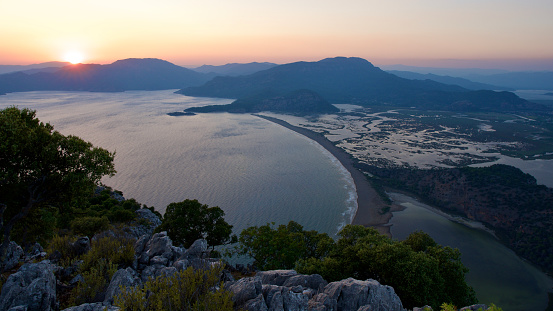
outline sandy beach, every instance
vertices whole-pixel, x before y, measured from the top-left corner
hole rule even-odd
[[[381,198],[373,188],[363,173],[354,167],[354,161],[349,154],[337,147],[324,136],[310,130],[292,125],[285,121],[275,118],[267,116],[254,114],[259,117],[277,124],[303,135],[311,139],[316,142],[331,153],[350,173],[354,182],[356,188],[358,208],[351,224],[375,227],[379,232],[390,235],[388,222],[392,216],[392,212],[396,209],[393,207],[388,213],[380,213],[384,207],[388,206]]]

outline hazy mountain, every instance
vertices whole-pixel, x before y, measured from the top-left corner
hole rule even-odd
[[[232,77],[216,77],[200,87],[189,87],[176,92],[184,95],[243,99],[267,91],[282,94],[288,93],[298,89],[305,89],[314,91],[333,104],[348,103],[369,106],[373,104],[409,107],[414,106],[425,109],[464,110],[494,110],[545,109],[545,107],[528,102],[509,92],[480,91],[471,91],[459,86],[444,84],[429,80],[413,80],[405,79],[383,71],[364,59],[339,57],[326,59],[316,62],[300,62],[281,65],[246,76]]]
[[[485,83],[503,86],[519,90],[553,90],[553,72],[549,71],[545,71],[541,72],[512,72],[489,75],[467,75],[466,78],[476,82]]]
[[[338,108],[328,102],[318,94],[309,90],[299,90],[283,95],[275,94],[272,92],[264,92],[250,97],[237,100],[228,105],[215,105],[200,107],[195,107],[185,110],[191,112],[220,112],[247,113],[267,111],[291,113],[304,115],[309,114],[328,113],[339,112]]]
[[[69,65],[71,64],[67,62],[46,62],[44,63],[35,64],[29,65],[0,65],[0,74],[3,74],[13,72],[37,69],[50,68],[58,68]]]
[[[41,72],[29,74],[24,72],[18,72],[0,75],[0,93],[45,90],[74,91],[99,91],[104,92],[134,90],[150,90],[177,89],[186,86],[199,85],[210,79],[206,75],[178,66],[163,60],[155,59],[126,59],[117,61],[108,65],[84,64],[70,65],[53,72]]]
[[[443,75],[455,77],[464,77],[472,75],[488,75],[504,73],[510,72],[507,70],[498,69],[476,68],[453,68],[431,67],[426,67],[412,66],[397,64],[395,65],[386,65],[379,67],[384,70],[389,71],[395,70],[400,71],[406,71],[424,74],[430,74]]]
[[[515,90],[510,88],[488,84],[475,82],[463,78],[447,76],[431,74],[424,74],[413,72],[408,71],[388,70],[387,72],[398,76],[404,78],[414,80],[432,80],[441,83],[448,84],[457,85],[470,90]]]
[[[194,71],[207,74],[212,73],[217,75],[228,76],[232,76],[247,75],[252,74],[256,72],[268,69],[277,66],[277,64],[265,62],[261,63],[255,62],[250,63],[231,63],[224,65],[218,66],[208,65],[204,65],[196,68],[192,68]]]

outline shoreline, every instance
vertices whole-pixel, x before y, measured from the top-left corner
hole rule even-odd
[[[356,189],[357,197],[357,208],[351,224],[375,227],[380,233],[390,235],[389,225],[389,221],[392,217],[392,212],[396,210],[396,206],[394,206],[387,212],[382,214],[380,211],[388,205],[383,201],[375,190],[374,190],[364,174],[354,166],[354,161],[348,153],[337,147],[323,135],[301,127],[295,126],[283,120],[272,117],[256,114],[253,115],[282,126],[313,140],[333,155],[350,174],[353,180]]]

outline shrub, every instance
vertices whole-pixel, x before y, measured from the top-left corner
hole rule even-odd
[[[81,266],[81,271],[87,271],[93,268],[98,260],[104,259],[112,263],[118,267],[123,267],[130,266],[134,258],[134,239],[119,238],[111,237],[104,237],[92,242],[90,251],[82,256],[83,262]]]
[[[93,217],[87,216],[85,217],[77,218],[71,221],[71,228],[74,233],[84,235],[91,237],[96,233],[107,230],[110,224],[108,218],[104,216],[102,217]]]
[[[100,258],[88,271],[84,271],[82,274],[84,282],[79,282],[77,286],[72,291],[69,301],[68,300],[69,305],[79,305],[84,303],[97,302],[101,301],[109,283],[113,275],[117,270],[116,265],[110,261],[103,258]]]
[[[55,251],[59,252],[61,256],[59,264],[62,266],[68,266],[78,257],[72,245],[77,239],[77,236],[65,235],[66,236],[55,235],[50,241],[46,249],[47,254],[52,255]]]
[[[131,311],[138,310],[144,311],[155,310],[200,310],[229,311],[233,310],[232,293],[224,289],[223,285],[219,280],[219,276],[222,268],[220,267],[205,270],[201,269],[195,270],[191,267],[189,268],[168,276],[163,275],[156,278],[148,280],[143,287],[138,286],[134,287],[122,288],[121,292],[114,300],[114,305],[119,307],[123,310],[127,310]]]
[[[222,245],[233,241],[236,236],[231,236],[232,232],[232,226],[227,223],[223,217],[225,214],[223,210],[216,206],[210,207],[195,200],[186,200],[176,203],[172,203],[168,205],[161,225],[155,230],[158,232],[167,231],[168,236],[176,243],[182,244],[187,248],[198,239],[205,238],[210,246]]]

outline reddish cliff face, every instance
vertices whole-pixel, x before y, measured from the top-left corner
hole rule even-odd
[[[504,243],[521,255],[549,272],[553,271],[553,189],[537,184],[535,179],[530,175],[522,172],[516,168],[504,165],[495,165],[485,168],[463,168],[424,170],[404,169],[384,169],[366,166],[361,167],[379,178],[387,186],[411,192],[431,204],[449,213],[459,215],[482,222],[494,230]]]

